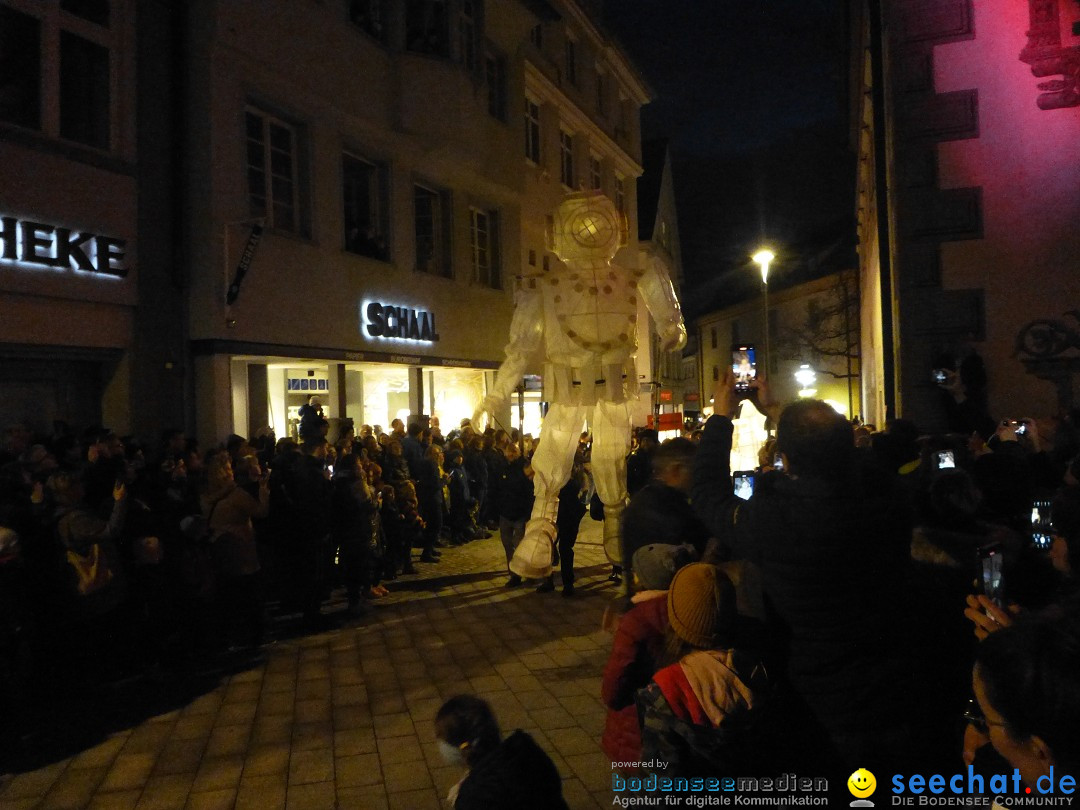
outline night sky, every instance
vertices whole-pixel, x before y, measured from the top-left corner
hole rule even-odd
[[[848,38],[845,0],[606,0],[605,23],[640,69],[657,98],[642,110],[643,139],[667,137],[672,148],[679,221],[687,280],[684,301],[702,301],[690,316],[758,293],[749,256],[760,243],[768,242],[779,256],[770,284],[784,286],[821,275],[851,261],[854,159],[850,151],[847,115]]]

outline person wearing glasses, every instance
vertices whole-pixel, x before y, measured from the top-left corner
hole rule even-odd
[[[1080,770],[1080,647],[1080,614],[1074,608],[1058,618],[1019,622],[987,637],[978,647],[973,674],[973,685],[976,704],[965,716],[969,723],[968,737],[978,736],[1018,771],[1025,785],[1042,793],[1060,791],[1062,776],[1075,777]]]

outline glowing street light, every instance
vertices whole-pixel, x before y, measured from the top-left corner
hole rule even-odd
[[[767,285],[767,280],[769,267],[775,258],[775,254],[770,249],[761,249],[752,256],[752,261],[759,265],[761,270],[761,276],[763,285]]]
[[[760,265],[763,296],[763,315],[765,344],[764,365],[768,377],[769,363],[771,359],[770,350],[768,290],[767,286],[769,267],[775,258],[774,252],[766,248],[761,248],[751,257],[752,261]]]

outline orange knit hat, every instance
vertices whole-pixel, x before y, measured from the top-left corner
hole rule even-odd
[[[729,578],[715,566],[705,563],[692,563],[680,569],[672,579],[667,600],[669,622],[672,629],[680,639],[698,648],[707,649],[722,647],[733,631],[737,613],[735,588]]]

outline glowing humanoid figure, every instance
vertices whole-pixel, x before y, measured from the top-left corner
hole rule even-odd
[[[582,428],[587,418],[592,430],[592,471],[598,494],[605,507],[604,544],[609,560],[619,563],[619,519],[626,502],[626,458],[630,445],[632,412],[639,388],[636,364],[638,303],[641,298],[656,324],[663,351],[672,351],[685,345],[686,333],[681,311],[670,280],[659,263],[645,269],[625,269],[610,261],[625,242],[624,222],[609,199],[599,192],[570,193],[557,208],[552,235],[552,250],[563,263],[544,276],[524,279],[519,291],[505,360],[481,409],[490,413],[502,406],[519,384],[532,356],[543,351],[545,395],[550,405],[532,462],[535,502],[525,534],[510,564],[511,571],[527,578],[550,574],[559,491],[569,477]]]

